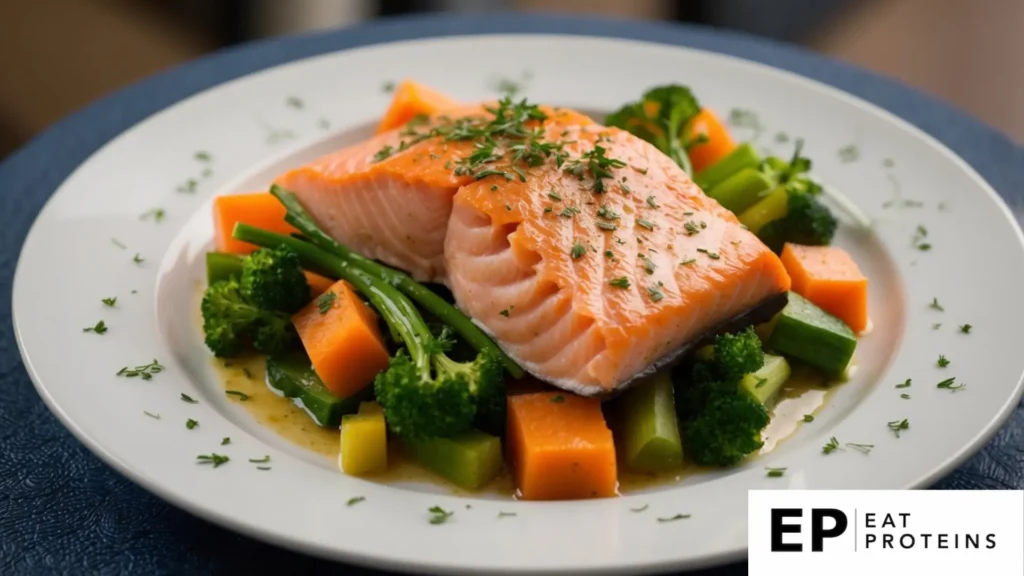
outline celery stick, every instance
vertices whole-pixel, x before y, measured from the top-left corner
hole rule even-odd
[[[676,469],[681,466],[683,452],[675,410],[673,386],[669,371],[661,371],[639,383],[622,394],[619,400],[620,420],[617,432],[623,463],[628,470],[639,472],[661,472]]]
[[[772,181],[754,168],[744,168],[713,187],[706,192],[708,196],[718,201],[722,206],[736,214],[741,213],[759,200],[759,194],[772,186]]]
[[[740,387],[764,405],[771,400],[778,392],[791,375],[791,370],[788,362],[784,357],[769,354],[765,354],[762,368],[753,373],[745,375],[741,380]]]
[[[697,173],[694,178],[694,182],[703,190],[707,191],[737,172],[746,168],[753,168],[759,165],[761,161],[760,156],[749,143],[743,143],[723,158],[714,164]]]

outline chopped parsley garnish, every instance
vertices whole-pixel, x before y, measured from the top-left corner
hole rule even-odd
[[[609,259],[614,259],[614,254],[611,250],[607,250],[605,251],[604,252],[604,256]]]
[[[867,455],[874,447],[874,445],[866,444],[850,443],[846,443],[846,446],[853,449],[861,452]]]
[[[187,429],[191,430],[195,428],[195,427],[199,425],[199,422],[193,419],[188,419],[185,425]]]
[[[895,388],[899,389],[906,388],[910,387],[912,383],[912,380],[908,378],[903,383],[895,385]]]
[[[758,115],[751,110],[735,108],[732,108],[728,120],[729,124],[739,128],[746,128],[752,130],[754,134],[751,139],[756,141],[763,131],[763,127],[760,122]]]
[[[698,252],[706,254],[710,259],[715,260],[721,259],[719,253],[709,251],[703,248],[698,248],[697,251]]]
[[[226,463],[231,459],[226,455],[221,455],[214,453],[207,455],[201,455],[197,456],[198,464],[211,464],[215,468]]]
[[[157,414],[151,413],[147,411],[143,411],[144,414],[149,417],[155,419],[159,420],[161,418],[159,414]]]
[[[577,240],[572,247],[570,253],[570,255],[573,260],[576,260],[582,257],[586,254],[586,248]]]
[[[933,301],[930,303],[929,307],[936,310],[940,311],[944,311],[944,307],[940,305],[940,304],[937,299],[933,297]]]
[[[808,423],[813,422],[815,418],[814,415],[810,414],[805,414],[802,419],[804,423]]]
[[[648,230],[652,230],[655,228],[655,224],[652,222],[643,218],[638,218],[636,221],[637,225],[641,226]]]
[[[689,514],[684,514],[680,513],[670,517],[662,518],[657,518],[658,523],[662,523],[673,522],[678,520],[690,518],[692,516]]]
[[[562,197],[557,193],[553,191],[547,193],[548,197],[557,202],[562,201]]]
[[[937,330],[941,328],[942,324],[943,323],[935,323],[933,324],[932,325],[932,330]]]
[[[684,229],[689,237],[690,236],[698,234],[701,230],[695,222],[691,221],[684,222]]]
[[[547,206],[545,207],[544,207],[543,211],[545,214],[553,211],[552,207],[548,206]]]
[[[83,332],[91,332],[102,335],[108,331],[108,329],[104,321],[105,320],[99,320],[94,326],[83,328]]]
[[[565,164],[565,170],[582,181],[588,170],[594,179],[594,193],[606,193],[605,179],[614,177],[612,170],[625,167],[626,163],[621,160],[607,157],[606,153],[607,149],[599,145],[595,145],[593,149],[581,155],[579,159],[570,161]]]
[[[696,259],[694,258],[688,258],[680,263],[680,265],[687,266],[696,263]]]
[[[790,138],[788,134],[784,132],[779,132],[774,135],[774,140],[776,143],[783,144],[789,142]]]
[[[159,223],[163,221],[166,217],[166,213],[164,209],[160,208],[155,208],[140,215],[140,220],[145,220],[152,219],[154,222]]]
[[[506,203],[505,205],[506,211],[512,211],[512,208],[510,204]]]
[[[497,518],[513,517],[517,516],[517,513],[511,512],[509,512],[499,511]]]
[[[884,167],[889,168],[890,168],[894,166],[894,161],[890,158],[885,158],[882,163]]]
[[[631,512],[638,513],[646,511],[649,507],[649,504],[646,504],[641,507],[637,508],[630,508]]]
[[[617,230],[617,225],[611,222],[597,221],[596,223],[597,227],[603,230],[608,231],[613,231]]]
[[[212,156],[208,152],[202,151],[197,151],[194,153],[194,157],[197,161],[204,162],[209,162],[212,160]]]
[[[271,470],[271,467],[267,466],[257,466],[256,469],[262,471],[267,471]]]
[[[111,297],[109,298],[104,298],[101,300],[103,304],[107,306],[108,307],[113,307],[116,305],[117,297]]]
[[[231,396],[235,396],[241,401],[247,401],[250,397],[245,393],[240,391],[232,390],[226,390],[224,394]]]
[[[937,362],[937,366],[941,368],[943,368],[947,367],[950,363],[950,361],[943,355],[939,355]]]
[[[391,145],[385,145],[373,155],[373,162],[379,162],[384,160],[394,154],[395,150]]]
[[[971,324],[966,324],[959,326],[960,333],[968,334],[971,332],[972,326]]]
[[[151,380],[154,374],[161,372],[164,367],[158,363],[158,362],[155,358],[152,363],[145,365],[137,366],[133,368],[124,367],[117,372],[116,375],[131,378],[138,377],[144,380]]]
[[[758,389],[762,387],[768,383],[768,379],[766,378],[759,378],[757,382],[753,388]]]
[[[183,184],[179,185],[176,189],[176,191],[184,193],[193,193],[197,190],[198,182],[194,178],[190,178]]]
[[[565,207],[559,214],[560,217],[567,218],[572,218],[576,214],[580,212],[579,208],[573,207]]]
[[[656,267],[655,263],[648,257],[640,253],[638,256],[642,262],[645,270],[648,275],[652,275],[655,271]]]
[[[550,401],[553,403],[563,403],[566,401],[565,400],[564,396],[560,395],[555,395],[557,396],[552,397]]]
[[[286,105],[291,108],[296,109],[304,109],[304,102],[300,98],[293,96],[289,96],[286,100]]]
[[[228,445],[232,442],[231,441],[230,437],[224,437],[222,440],[221,445]]]
[[[911,397],[909,394],[903,393],[904,394],[900,394],[900,398],[903,399],[911,399]]]
[[[822,452],[827,455],[837,450],[841,450],[838,440],[834,436],[830,438],[829,442],[824,445],[822,449]]]
[[[505,308],[507,309],[503,309],[498,313],[502,316],[508,318],[510,315],[510,308]]]
[[[140,264],[144,262],[144,260],[139,253],[136,253],[133,258],[132,261],[137,264]]]
[[[662,285],[660,282],[657,284],[648,286],[647,289],[649,295],[652,301],[656,303],[664,299],[664,295],[661,289]]]
[[[631,285],[629,279],[624,276],[613,279],[609,281],[609,285],[615,287],[624,289],[628,289]]]
[[[114,245],[123,250],[127,249],[127,246],[120,241],[116,238],[111,238],[111,241]]]
[[[937,384],[937,388],[943,389],[947,389],[953,391],[964,389],[967,386],[964,384],[955,382],[955,377],[951,377],[942,381]]]
[[[196,404],[199,402],[188,395],[184,393],[180,393],[180,399],[185,402],[189,403]]]
[[[431,515],[429,520],[430,524],[435,525],[442,524],[448,521],[449,518],[453,516],[454,511],[446,511],[438,506],[434,506],[428,509],[428,511]]]
[[[600,207],[597,212],[597,216],[604,219],[611,220],[616,220],[620,218],[620,215],[610,208],[605,204]]]
[[[767,477],[774,478],[782,477],[787,469],[784,467],[780,468],[776,468],[766,467],[767,473]]]
[[[656,199],[653,195],[647,197],[646,200],[647,205],[653,209],[659,209],[660,207],[661,206],[656,203]]]
[[[496,185],[492,185],[490,188],[491,191],[494,192],[498,190],[500,188]]]
[[[249,459],[248,461],[251,463],[266,463],[270,462],[271,458],[269,455],[267,455],[260,459]]]
[[[381,88],[382,92],[387,93],[391,93],[395,90],[396,86],[393,81],[386,81],[382,83]]]
[[[316,301],[318,309],[321,315],[325,315],[333,306],[337,298],[336,292],[328,291],[318,297]]]
[[[927,230],[924,226],[918,225],[912,239],[912,243],[915,248],[922,251],[927,251],[931,249],[931,244],[924,241],[928,234]]]
[[[350,507],[362,502],[366,500],[366,498],[362,496],[358,496],[347,499],[346,506]]]
[[[887,424],[888,428],[893,431],[898,439],[901,431],[909,429],[909,422],[906,418],[902,420],[892,421]]]

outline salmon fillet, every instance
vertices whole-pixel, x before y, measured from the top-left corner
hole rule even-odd
[[[594,177],[577,178],[571,162],[561,169],[547,165],[530,171],[525,182],[491,178],[467,184],[456,192],[444,247],[449,284],[459,306],[496,339],[509,355],[535,376],[584,396],[612,392],[651,370],[654,364],[713,328],[789,290],[790,280],[780,260],[755,236],[743,228],[733,214],[703,194],[682,169],[653,146],[626,132],[594,124],[587,126],[551,126],[547,129],[574,143],[565,147],[571,159],[602,146],[605,157],[622,161],[603,182],[604,193],[596,193]]]
[[[787,292],[791,283],[779,258],[741,226],[733,214],[702,193],[685,172],[652,145],[621,130],[603,127],[572,109],[532,108],[542,113],[512,127],[513,138],[473,135],[499,111],[478,104],[383,133],[280,176],[275,183],[294,192],[323,230],[356,251],[409,272],[417,280],[447,283],[460,307],[525,369],[540,379],[583,395],[602,395],[624,387],[711,330]],[[558,143],[543,154],[520,155],[537,143]]]
[[[384,132],[366,141],[327,155],[278,177],[274,183],[295,193],[322,229],[337,240],[363,255],[407,271],[418,281],[443,283],[445,279],[444,241],[452,205],[452,197],[460,186],[473,181],[473,175],[456,173],[456,163],[474,152],[474,144],[469,141],[447,140],[441,137],[421,138],[439,123],[460,119],[494,117],[485,110],[495,103],[465,105],[424,122],[415,122],[405,127]],[[551,120],[593,123],[588,117],[571,111],[557,112],[547,109]]]

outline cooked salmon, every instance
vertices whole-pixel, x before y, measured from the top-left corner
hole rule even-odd
[[[680,167],[650,144],[626,132],[602,126],[571,110],[546,108],[522,121],[511,139],[494,136],[493,124],[501,124],[501,112],[477,106],[382,134],[281,176],[276,183],[295,192],[323,229],[357,251],[410,272],[418,280],[443,281],[451,288],[458,306],[495,339],[506,352],[537,378],[582,395],[601,395],[620,389],[729,321],[774,301],[780,308],[791,282],[779,258],[740,224],[734,215],[702,192]],[[491,131],[476,131],[486,119],[493,119]],[[441,135],[430,127],[447,126]]]

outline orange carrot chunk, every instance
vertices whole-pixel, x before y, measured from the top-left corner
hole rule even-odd
[[[820,308],[841,319],[855,332],[861,332],[867,328],[868,320],[867,288],[868,281],[848,253],[836,246],[808,246],[786,243],[781,254],[781,260],[792,281],[792,290],[809,300]]]
[[[712,110],[704,107],[691,121],[689,127],[689,138],[695,138],[702,133],[708,141],[689,148],[688,153],[694,173],[696,173],[713,164],[727,155],[737,146],[727,129]]]
[[[286,211],[283,205],[269,193],[252,193],[248,194],[218,196],[214,201],[213,211],[216,251],[237,254],[248,254],[259,248],[255,245],[234,239],[232,235],[235,224],[240,222],[282,234],[291,234],[298,231],[284,221]]]
[[[304,271],[307,282],[310,286],[311,290],[311,297],[314,298],[318,297],[332,287],[335,282],[336,281],[331,279],[309,271]]]
[[[461,103],[433,89],[410,80],[404,80],[396,87],[391,104],[378,125],[377,133],[381,133],[404,125],[420,114],[433,115],[444,109],[457,106]]]
[[[615,496],[617,481],[617,466],[613,436],[604,419],[599,400],[555,391],[512,396],[508,398],[508,441],[518,489],[524,500],[563,500]]]
[[[372,382],[377,374],[387,368],[389,355],[378,327],[377,315],[356,294],[349,284],[339,281],[293,316],[293,322],[315,370],[330,392],[339,397],[348,397],[360,391]]]

